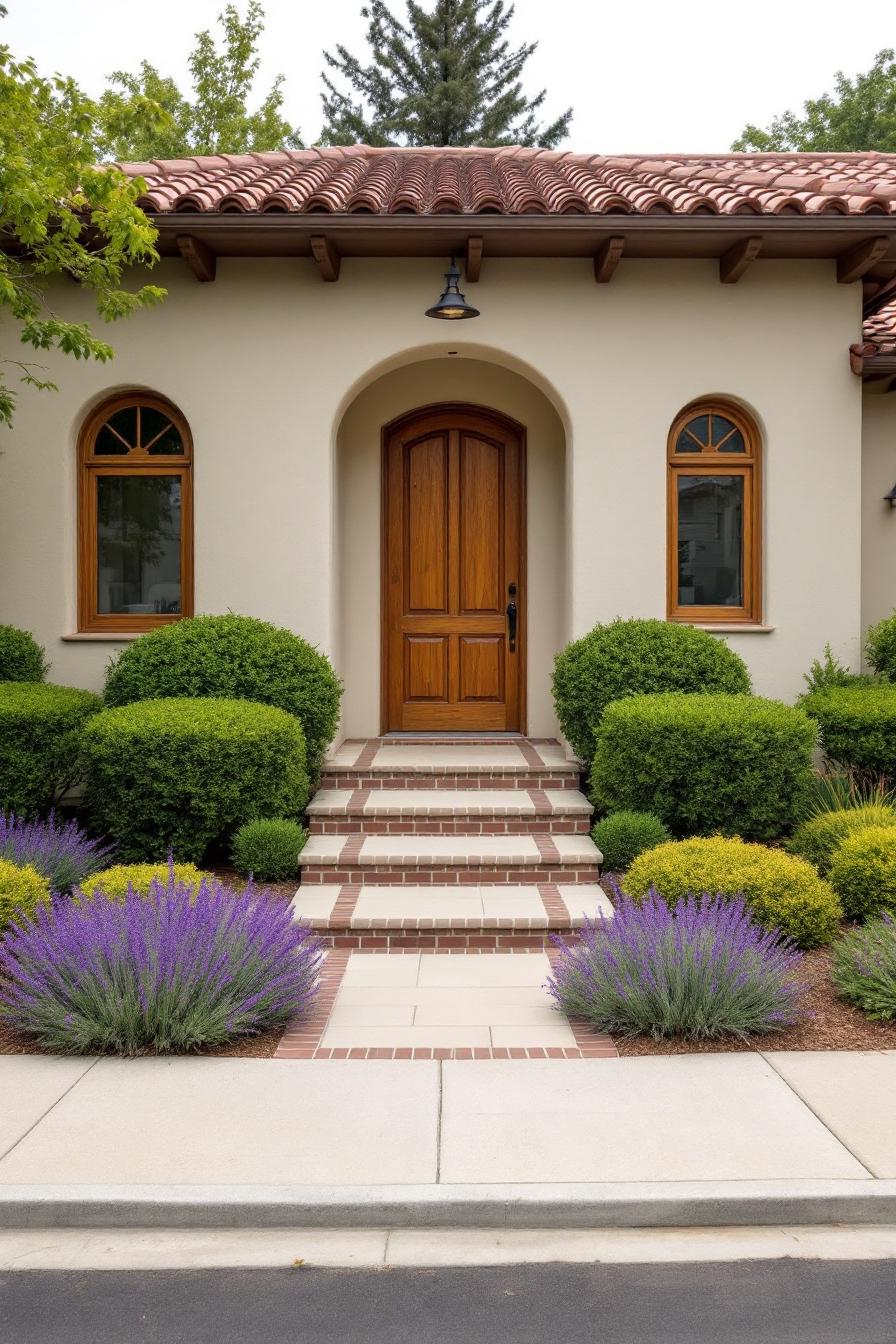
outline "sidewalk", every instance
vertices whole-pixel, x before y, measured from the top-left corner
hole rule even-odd
[[[0,1057],[0,1227],[55,1226],[678,1226],[741,1223],[896,1222],[896,1052],[800,1053],[769,1052],[590,1060],[370,1061],[296,1061],[220,1059],[71,1060],[34,1056]]]

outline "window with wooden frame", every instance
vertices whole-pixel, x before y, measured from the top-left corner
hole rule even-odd
[[[761,619],[761,498],[759,434],[751,419],[734,403],[710,400],[691,404],[673,421],[668,442],[668,614],[671,619],[701,623],[759,623]]]
[[[192,534],[192,446],[188,423],[172,404],[157,395],[135,392],[116,396],[96,408],[84,424],[79,442],[78,606],[80,631],[119,633],[146,631],[193,614]]]

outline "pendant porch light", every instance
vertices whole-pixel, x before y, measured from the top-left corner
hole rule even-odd
[[[425,312],[426,317],[448,320],[454,320],[479,317],[480,311],[467,302],[465,296],[459,289],[460,272],[453,256],[448,270],[445,274],[446,286],[436,303]]]

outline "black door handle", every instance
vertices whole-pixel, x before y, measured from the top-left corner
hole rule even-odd
[[[511,599],[506,609],[506,613],[508,621],[508,630],[509,650],[511,653],[515,652],[516,646],[516,641],[518,610],[515,599],[517,592],[517,587],[516,583],[510,583],[508,589],[509,594]]]

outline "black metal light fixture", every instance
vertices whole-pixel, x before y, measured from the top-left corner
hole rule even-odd
[[[886,502],[888,502],[891,508],[896,508],[896,485],[894,485],[890,491],[883,497]]]
[[[446,286],[436,303],[426,311],[425,316],[432,318],[451,320],[474,318],[480,315],[480,311],[467,302],[465,296],[459,289],[460,272],[453,256],[450,262],[449,270],[445,274]]]

